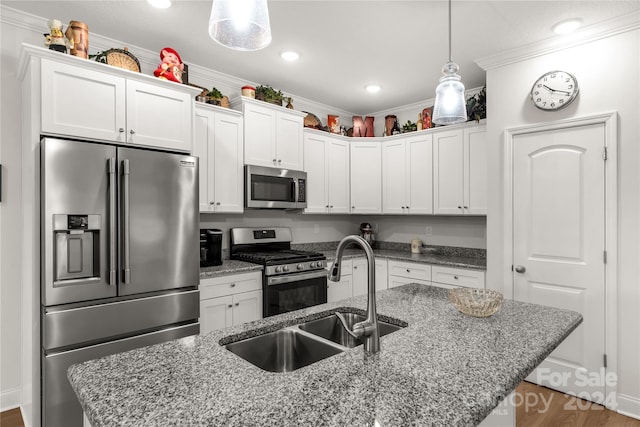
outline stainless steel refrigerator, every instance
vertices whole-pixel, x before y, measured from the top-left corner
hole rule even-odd
[[[67,369],[72,364],[144,346],[199,333],[199,224],[198,201],[198,159],[192,156],[89,142],[44,138],[41,142],[41,312],[42,426],[82,426],[82,410],[67,378]]]

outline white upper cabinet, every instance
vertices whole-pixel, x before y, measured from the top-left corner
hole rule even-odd
[[[433,189],[434,213],[454,215],[471,214],[486,215],[486,128],[480,127],[459,129],[433,133]]]
[[[432,134],[422,134],[406,138],[383,141],[382,170],[382,191],[383,213],[396,214],[433,214],[432,181]]]
[[[196,107],[195,122],[194,154],[200,158],[199,171],[200,175],[199,206],[201,212],[222,212],[239,213],[243,212],[243,166],[242,162],[243,144],[243,121],[240,113],[235,111],[207,105]]]
[[[303,120],[306,114],[301,112],[288,109],[248,98],[241,97],[242,109],[244,116],[244,128],[245,140],[244,163],[247,164],[297,170],[303,170]]]
[[[41,129],[42,133],[144,146],[149,146],[178,151],[192,152],[193,97],[196,91],[187,85],[183,86],[98,63],[60,55],[60,59],[42,58],[40,70],[42,112]]]
[[[361,213],[365,214],[378,213],[382,213],[382,173],[381,169],[382,161],[382,144],[378,141],[360,141],[367,138],[359,138],[351,142],[350,158],[351,172],[351,213]]]
[[[307,207],[304,213],[349,213],[349,178],[349,142],[332,135],[311,130],[305,130],[304,137],[304,169],[307,173]]]

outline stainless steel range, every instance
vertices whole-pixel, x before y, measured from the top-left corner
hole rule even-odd
[[[267,228],[231,228],[230,233],[230,258],[258,264],[264,265],[263,280],[263,317],[270,316],[320,304],[327,302],[327,284],[326,257],[320,253],[308,251],[292,250],[291,246],[292,236],[291,229],[286,227],[271,227]]]

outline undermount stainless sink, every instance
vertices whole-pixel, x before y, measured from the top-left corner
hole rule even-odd
[[[347,333],[335,314],[316,320],[307,322],[299,325],[300,329],[311,333],[346,347],[352,348],[362,344],[361,340],[355,338]],[[378,320],[380,336],[383,336],[395,331],[403,328],[397,325],[392,324]],[[352,329],[354,324],[365,320],[366,316],[354,313],[342,313],[346,321],[348,327]]]
[[[323,340],[319,340],[300,332],[295,326],[225,345],[227,349],[261,369],[272,372],[290,372],[342,352],[344,350]]]
[[[361,340],[355,339],[344,330],[335,314],[331,313],[325,317],[242,340],[226,344],[225,348],[233,353],[265,371],[276,372],[290,372],[335,355],[362,344]],[[378,320],[381,337],[402,328],[403,327]],[[364,320],[365,316],[354,313],[342,313],[349,327]]]

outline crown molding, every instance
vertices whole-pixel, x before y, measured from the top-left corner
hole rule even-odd
[[[572,34],[563,36],[556,37],[539,42],[533,43],[497,54],[480,58],[474,61],[477,65],[486,71],[541,56],[567,49],[617,35],[627,32],[636,30],[640,28],[640,10],[636,12],[607,20],[584,28]]]

